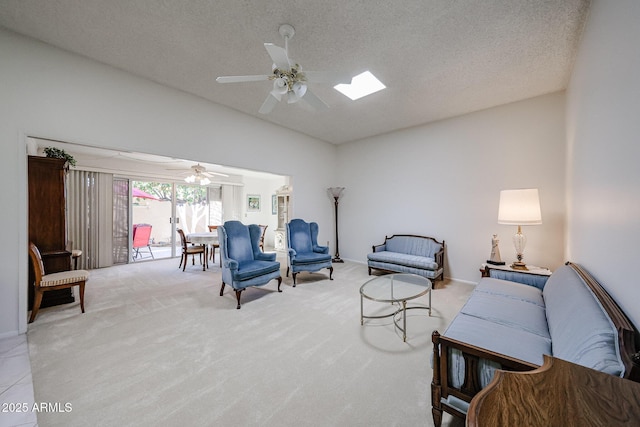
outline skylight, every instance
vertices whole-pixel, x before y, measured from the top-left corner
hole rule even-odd
[[[356,100],[386,88],[386,86],[382,83],[369,71],[366,71],[354,77],[353,78],[351,84],[339,84],[333,87],[335,89],[351,99]]]

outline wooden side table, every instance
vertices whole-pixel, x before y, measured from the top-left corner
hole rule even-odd
[[[544,354],[544,364],[536,370],[525,372],[512,372],[497,370],[492,382],[472,399],[467,415],[467,427],[536,426],[558,427],[619,426],[640,426],[640,383],[635,382],[591,369],[559,359]]]
[[[553,272],[547,268],[527,265],[528,270],[524,270],[514,269],[507,265],[494,265],[486,263],[482,263],[480,270],[482,277],[490,277],[490,272],[492,269],[495,270],[532,275],[541,276],[550,276]]]
[[[549,269],[528,265],[528,270],[524,270],[514,269],[506,265],[494,265],[486,263],[482,263],[480,270],[482,277],[491,277],[520,283],[536,287],[542,290],[552,273]]]

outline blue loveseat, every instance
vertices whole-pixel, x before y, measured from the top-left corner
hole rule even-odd
[[[543,353],[616,376],[640,382],[640,366],[634,360],[638,357],[634,341],[635,329],[604,289],[579,265],[567,263],[552,274],[541,289],[527,284],[487,277],[482,278],[466,303],[441,336],[436,330],[432,335],[433,349],[432,413],[435,426],[440,426],[443,411],[459,417],[465,417],[471,399],[492,380],[495,370],[524,371],[535,369],[543,364]]]
[[[395,235],[385,238],[385,243],[371,247],[373,252],[367,255],[368,271],[370,276],[373,269],[391,272],[411,273],[435,280],[442,279],[444,275],[444,241],[440,242],[431,237],[412,235]]]

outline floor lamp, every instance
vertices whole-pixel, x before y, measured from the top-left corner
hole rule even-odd
[[[522,261],[524,249],[526,244],[526,236],[522,233],[521,226],[542,224],[538,189],[516,189],[514,190],[504,190],[500,192],[498,220],[498,224],[514,225],[518,226],[517,233],[514,235],[513,240],[517,255],[517,261],[512,264],[510,268],[522,270],[528,270],[525,263]]]
[[[331,195],[334,199],[335,207],[335,244],[336,242],[335,256],[332,260],[332,262],[340,263],[344,262],[340,257],[339,253],[338,222],[338,208],[339,200],[345,188],[343,187],[332,187],[327,189]]]

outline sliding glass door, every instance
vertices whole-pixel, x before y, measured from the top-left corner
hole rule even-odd
[[[214,187],[176,183],[163,183],[151,181],[135,181],[131,180],[131,226],[132,244],[130,260],[155,259],[179,256],[182,250],[179,236],[176,230],[181,227],[185,234],[194,233],[208,232],[208,225],[217,225],[222,223],[222,204],[220,187]]]
[[[150,181],[143,181],[131,180],[131,239],[132,243],[130,261],[137,261],[151,259],[160,259],[176,256],[173,251],[175,230],[173,228],[174,221],[173,206],[173,184]]]

